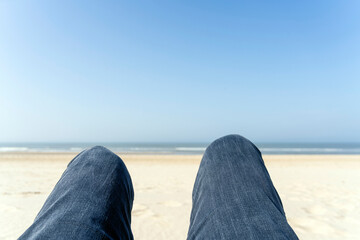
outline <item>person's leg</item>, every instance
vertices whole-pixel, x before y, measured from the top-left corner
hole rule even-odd
[[[199,168],[194,187],[192,197],[193,203],[188,234],[188,239],[251,239],[255,240],[272,239],[298,239],[296,235],[287,222],[282,204],[279,196],[271,180],[268,172],[265,166],[260,152],[255,145],[245,138],[238,135],[229,135],[216,140],[207,148],[204,155]]]
[[[19,239],[102,239],[133,239],[130,225],[131,223],[131,211],[133,202],[134,194],[133,188],[130,176],[124,163],[120,158],[109,150],[103,147],[98,146],[82,152],[72,160],[44,204],[42,208],[32,224]]]

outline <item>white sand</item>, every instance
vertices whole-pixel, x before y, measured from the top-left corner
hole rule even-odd
[[[360,156],[329,156],[324,155],[304,156],[286,156],[263,156],[274,183],[282,199],[288,219],[300,239],[360,239]],[[133,180],[135,191],[135,200],[132,214],[133,218],[132,227],[135,239],[185,239],[187,232],[191,207],[191,192],[201,156],[166,156],[144,155],[126,155],[122,157],[126,163]],[[0,157],[0,239],[16,239],[29,226],[74,154],[48,154],[14,153],[8,154],[2,153]]]

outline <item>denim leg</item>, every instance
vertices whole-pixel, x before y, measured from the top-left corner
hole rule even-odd
[[[82,152],[72,160],[49,196],[32,224],[19,239],[102,239],[133,239],[131,228],[131,212],[134,196],[133,188],[130,176],[125,165],[121,159],[109,150],[100,146],[98,146]]]
[[[260,152],[255,145],[245,138],[238,135],[229,135],[216,140],[206,149],[200,165],[194,186],[192,198],[193,203],[188,234],[188,239],[251,239],[255,240],[274,239],[298,239],[296,235],[287,222],[282,204],[279,196],[272,182],[263,160]]]

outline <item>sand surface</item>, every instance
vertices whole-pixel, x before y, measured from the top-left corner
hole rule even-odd
[[[360,156],[312,155],[299,155],[295,156],[285,155],[267,155],[264,159],[274,183],[282,199],[287,217],[290,224],[301,239],[360,239]],[[127,166],[132,177],[135,190],[135,200],[132,214],[133,218],[132,227],[135,239],[185,239],[187,232],[191,207],[191,192],[201,157],[197,155],[186,156],[162,155],[121,155]],[[68,153],[60,154],[40,153],[1,153],[0,161],[0,239],[16,239],[29,226],[69,162],[76,155]]]

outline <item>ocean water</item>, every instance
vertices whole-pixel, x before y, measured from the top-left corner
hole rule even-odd
[[[73,152],[75,153],[96,145],[102,145],[110,149],[115,152],[124,153],[153,154],[203,154],[209,143],[0,143],[0,153],[13,152]],[[360,154],[360,143],[255,143],[263,154]]]

